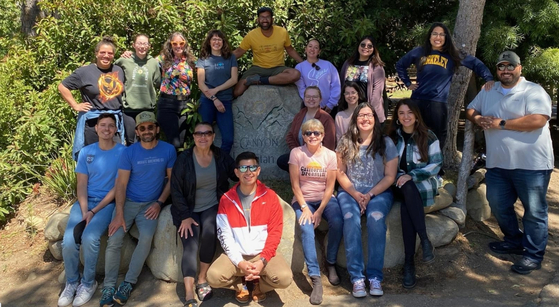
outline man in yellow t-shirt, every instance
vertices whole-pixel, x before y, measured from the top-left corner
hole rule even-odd
[[[257,12],[258,18],[257,20],[259,27],[249,32],[243,39],[240,45],[233,53],[237,59],[244,55],[247,50],[251,49],[253,53],[253,65],[243,75],[241,79],[235,87],[234,92],[235,97],[241,96],[250,85],[261,84],[276,84],[280,85],[293,83],[300,79],[300,74],[298,70],[291,68],[285,66],[284,54],[284,50],[299,63],[304,61],[292,46],[290,38],[285,28],[273,25],[273,12],[271,8],[267,7],[261,7]]]

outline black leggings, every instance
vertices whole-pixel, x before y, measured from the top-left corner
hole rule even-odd
[[[402,195],[401,210],[401,218],[403,238],[406,258],[413,259],[415,252],[416,238],[416,234],[418,234],[422,240],[427,238],[425,222],[425,217],[422,198],[417,187],[413,181],[409,180],[400,188],[395,188],[395,193]]]
[[[197,257],[199,251],[199,258],[201,263],[211,263],[213,259],[216,249],[216,218],[218,207],[217,205],[205,210],[206,211],[192,213],[192,218],[200,225],[198,226],[192,225],[193,236],[188,235],[188,238],[180,237],[183,245],[183,254],[181,264],[183,277],[195,277],[197,272]]]

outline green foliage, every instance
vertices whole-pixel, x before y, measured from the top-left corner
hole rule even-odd
[[[19,30],[18,28],[19,24],[18,25],[19,10],[16,2],[12,0],[0,0],[0,10],[2,13],[2,18],[0,18],[0,58],[4,57],[8,50],[7,46],[11,45],[12,38],[18,36]]]
[[[529,80],[540,83],[547,84],[552,84],[556,86],[559,84],[559,49],[555,48],[547,48],[549,49],[541,50],[537,49],[523,62],[523,73]]]
[[[72,147],[73,141],[71,135],[68,135],[65,142],[63,144],[59,156],[52,160],[48,168],[45,171],[43,176],[41,173],[35,173],[38,180],[40,180],[47,191],[58,198],[66,201],[70,201],[77,198],[77,177],[74,171],[77,163],[72,158]]]

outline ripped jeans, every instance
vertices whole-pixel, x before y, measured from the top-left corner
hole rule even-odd
[[[367,279],[372,279],[376,277],[379,281],[383,281],[383,274],[384,256],[386,241],[386,218],[393,204],[393,195],[391,189],[388,189],[369,201],[365,212],[367,219],[367,256],[366,275]],[[350,194],[340,189],[337,196],[344,220],[343,231],[344,243],[347,262],[347,268],[352,283],[365,278],[363,273],[364,269],[364,261],[362,240],[360,206]]]

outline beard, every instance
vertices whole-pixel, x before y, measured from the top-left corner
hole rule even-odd
[[[140,140],[143,142],[147,143],[152,142],[155,140],[155,134],[153,133],[145,133],[140,136]]]

